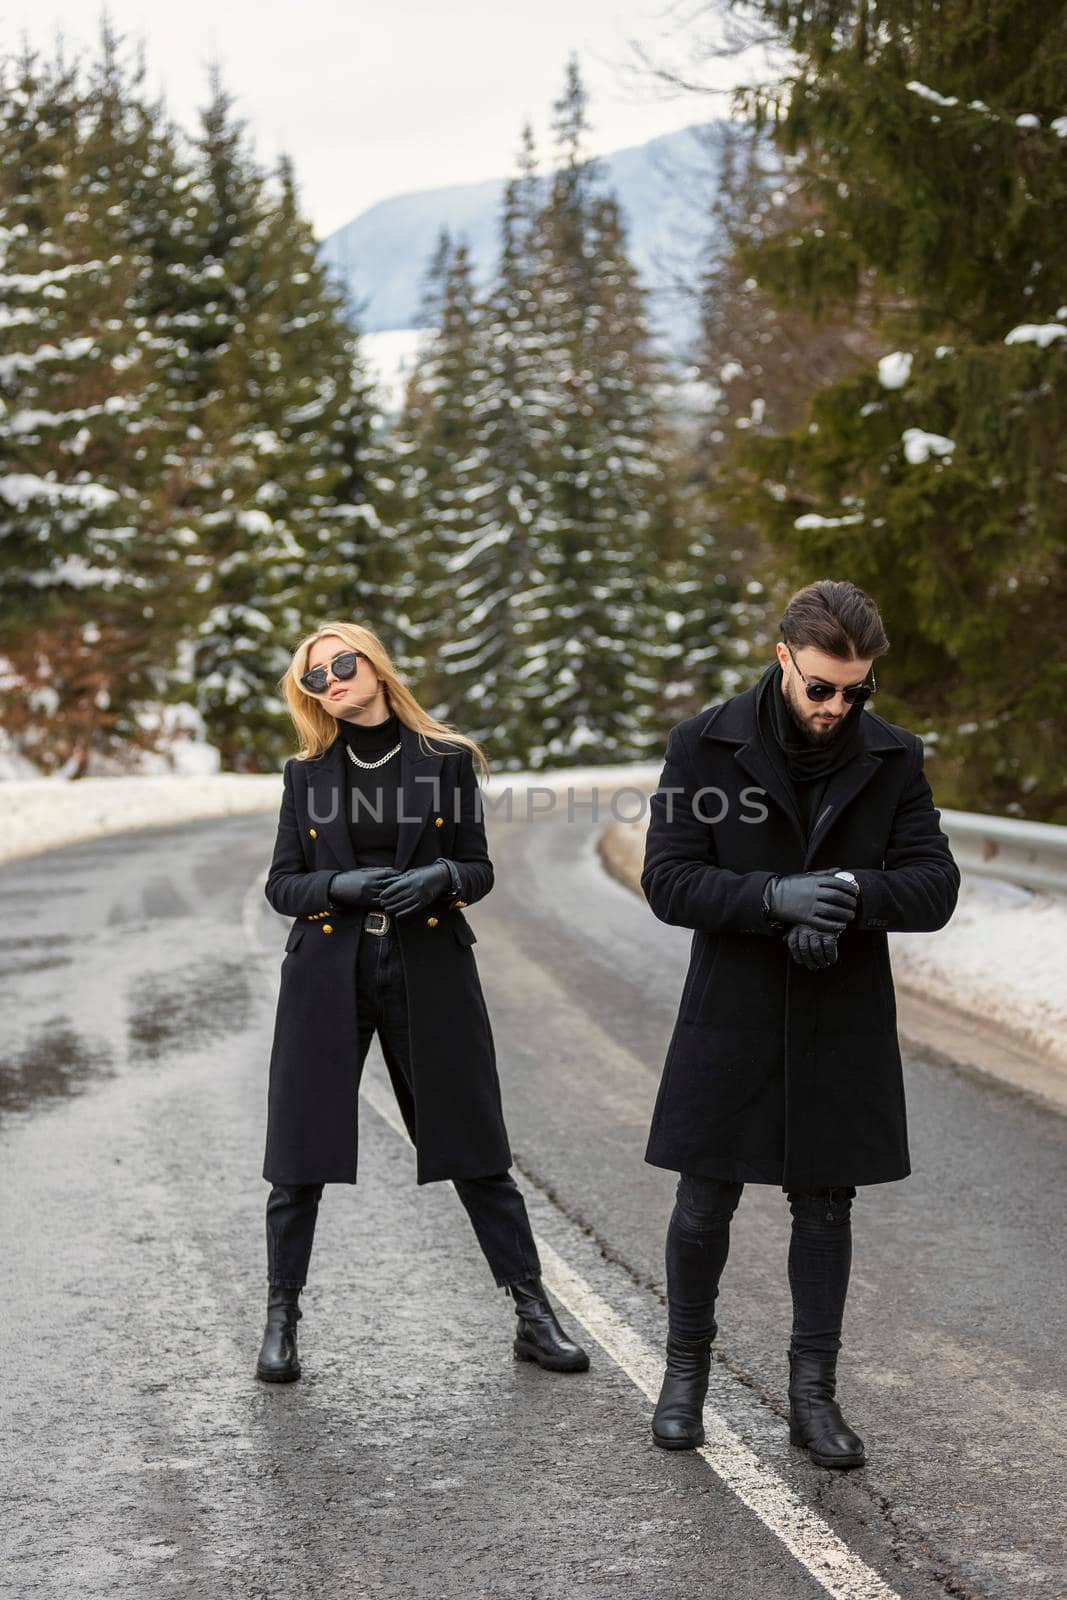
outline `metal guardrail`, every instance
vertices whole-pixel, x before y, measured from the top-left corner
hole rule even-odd
[[[1067,826],[942,809],[941,822],[962,873],[998,879],[1037,892],[1067,894]],[[638,763],[616,769],[590,769],[590,775],[601,787],[622,786],[632,786],[650,793],[656,788],[662,768],[658,763]],[[567,777],[570,769],[562,769],[555,776]]]
[[[941,822],[961,872],[1000,879],[1029,889],[1050,893],[1067,893],[1067,827],[1023,820],[994,817],[942,809]]]
[[[1067,894],[1067,826],[941,809],[941,823],[962,872],[1008,882],[1036,892]],[[505,773],[499,783],[515,783],[519,778],[533,785],[554,780],[566,783],[580,793],[593,786],[607,796],[616,790],[654,792],[662,770],[662,764],[645,762],[607,768],[557,769],[550,773]],[[623,814],[613,817],[604,798],[602,822],[626,820]]]

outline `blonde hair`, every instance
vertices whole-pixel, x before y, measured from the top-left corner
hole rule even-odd
[[[296,759],[306,760],[318,756],[332,744],[338,732],[338,721],[325,709],[321,697],[309,693],[300,683],[300,677],[308,668],[308,657],[312,644],[326,636],[335,636],[349,648],[363,653],[381,679],[390,710],[396,713],[398,720],[419,734],[421,747],[426,754],[437,753],[427,742],[428,736],[468,748],[484,777],[489,777],[489,762],[482,748],[472,739],[426,712],[399,677],[383,642],[371,629],[363,625],[341,621],[323,623],[298,642],[286,671],[276,684],[287,705],[301,743]]]

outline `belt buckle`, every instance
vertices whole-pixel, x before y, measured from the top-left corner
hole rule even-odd
[[[364,931],[379,935],[384,934],[390,926],[390,918],[388,913],[373,910],[368,912],[364,922]],[[372,926],[370,918],[382,919],[379,926]]]

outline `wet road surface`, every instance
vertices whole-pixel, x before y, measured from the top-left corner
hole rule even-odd
[[[493,1024],[511,1139],[551,1284],[594,1363],[588,1375],[552,1375],[511,1359],[511,1303],[494,1287],[450,1184],[418,1187],[375,1046],[362,1111],[361,1184],[327,1188],[300,1329],[304,1379],[270,1389],[252,1379],[264,1299],[261,1165],[267,1053],[286,925],[261,898],[274,821],[266,816],[129,834],[1,867],[0,1188],[4,1250],[0,1588],[2,1595],[528,1597],[845,1596],[873,1600],[948,1593],[1050,1599],[1067,1593],[1063,1493],[1067,1429],[1063,1222],[1067,1200],[1067,1122],[996,1088],[914,1061],[906,1066],[914,1174],[904,1183],[860,1188],[854,1207],[854,1264],[839,1382],[847,1414],[867,1442],[869,1466],[847,1476],[820,1470],[788,1445],[785,1424],[788,1208],[780,1189],[746,1188],[723,1281],[705,1453],[671,1455],[652,1446],[647,1429],[664,1330],[662,1244],[674,1178],[642,1163],[645,1134],[688,955],[689,933],[660,925],[638,898],[603,875],[589,822],[488,823],[498,884],[468,915]]]

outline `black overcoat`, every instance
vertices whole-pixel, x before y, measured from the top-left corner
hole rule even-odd
[[[646,1153],[649,1164],[733,1181],[775,1183],[787,1189],[870,1184],[904,1178],[911,1170],[887,931],[937,930],[947,922],[957,902],[959,875],[924,773],[922,740],[870,711],[861,713],[861,745],[853,759],[829,777],[820,814],[807,841],[785,785],[758,739],[754,688],[676,724],[669,734],[659,789],[652,795],[641,887],[660,920],[694,929],[690,960],[653,1115]],[[770,877],[821,868],[852,869],[861,887],[860,910],[839,939],[838,964],[813,973],[792,960],[783,937],[764,918],[760,899]]]
[[[461,887],[395,922],[407,985],[413,1098],[394,1076],[393,1085],[417,1151],[417,1182],[490,1175],[511,1166],[492,1035],[472,947],[477,938],[462,910],[488,893],[494,881],[471,751],[439,739],[428,741],[436,753],[424,754],[417,733],[401,723],[399,830],[394,865],[401,869],[450,857],[457,865]],[[362,908],[330,909],[326,889],[333,872],[356,865],[345,814],[344,744],[339,736],[320,757],[286,761],[277,838],[265,886],[265,897],[277,912],[295,918],[285,943],[270,1064],[264,1177],[275,1183],[356,1182],[357,1172],[358,1057],[356,959],[365,918]]]

